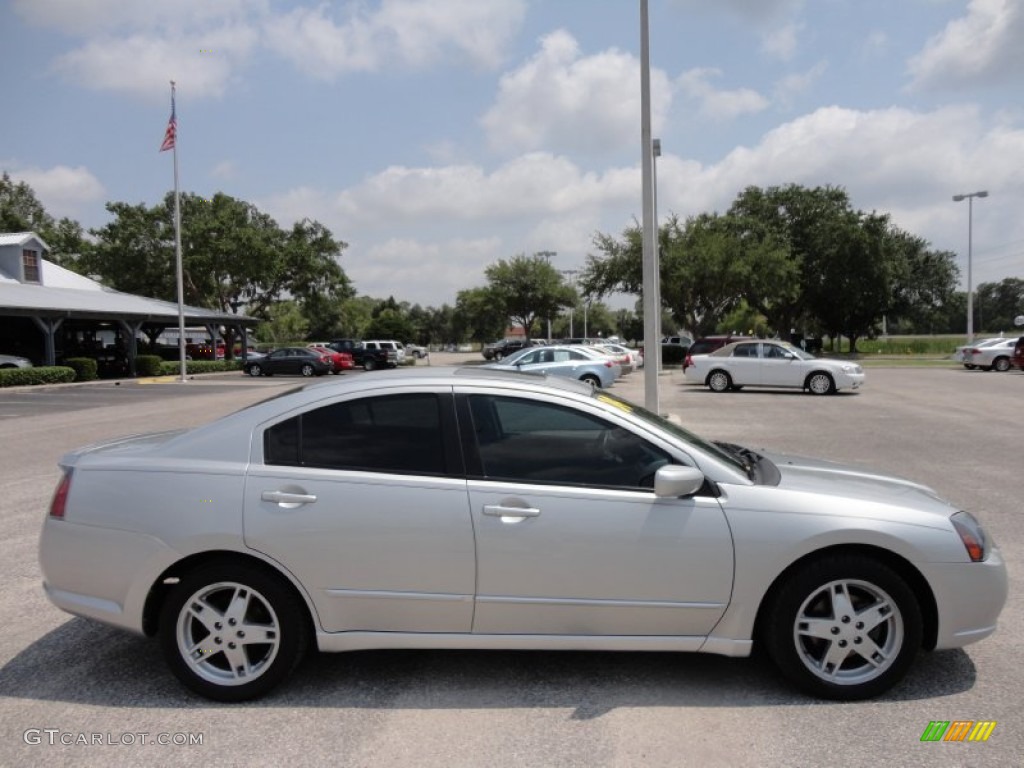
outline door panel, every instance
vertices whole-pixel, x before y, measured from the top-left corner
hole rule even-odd
[[[719,504],[712,498],[659,500],[649,492],[531,486],[470,480],[470,498],[477,538],[478,579],[474,633],[499,633],[610,635],[707,635],[724,612],[732,589],[733,553],[729,531]],[[513,510],[506,517],[487,513],[494,506]],[[532,511],[528,517],[514,515],[516,506]]]

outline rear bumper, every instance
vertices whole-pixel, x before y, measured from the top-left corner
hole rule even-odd
[[[43,576],[45,593],[52,603],[64,611],[142,634],[143,608],[151,587],[163,571],[179,559],[180,555],[157,538],[134,532],[76,524],[65,520],[49,519],[45,522],[40,541],[39,558]]]

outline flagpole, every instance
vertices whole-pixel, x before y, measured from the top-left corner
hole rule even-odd
[[[178,315],[180,379],[182,383],[187,382],[186,348],[185,337],[183,281],[183,264],[182,260],[179,174],[177,148],[176,111],[175,102],[175,82],[171,80],[172,108],[172,117],[175,121],[175,133],[173,147],[174,188],[174,221]]]

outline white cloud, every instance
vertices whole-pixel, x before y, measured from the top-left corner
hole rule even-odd
[[[504,151],[547,149],[562,152],[596,153],[621,149],[637,142],[637,126],[640,113],[639,60],[630,54],[613,49],[591,56],[581,56],[577,40],[565,30],[558,30],[540,40],[540,50],[524,64],[501,78],[497,99],[481,120],[492,148]],[[651,109],[653,130],[659,132],[671,102],[671,88],[663,71],[651,70]]]
[[[774,98],[777,103],[785,108],[791,106],[795,98],[807,92],[821,77],[827,69],[827,63],[822,60],[806,71],[801,73],[794,73],[786,76],[777,81],[774,87]]]
[[[700,102],[700,111],[702,115],[717,120],[730,120],[745,114],[761,112],[769,106],[769,101],[754,89],[716,90],[711,83],[712,78],[721,77],[721,71],[713,68],[696,68],[683,73],[677,81],[681,89],[691,98]]]
[[[234,162],[229,160],[225,160],[214,166],[208,174],[213,178],[223,180],[232,180],[238,177],[238,169]]]
[[[327,80],[349,72],[380,70],[395,65],[421,67],[454,56],[482,67],[493,68],[500,63],[505,48],[521,25],[525,11],[525,0],[489,0],[485,4],[474,0],[434,0],[428,3],[417,0],[384,0],[376,11],[366,12],[361,5],[348,4],[345,18],[339,21],[327,4],[312,8],[297,8],[289,13],[268,18],[264,30],[268,46],[306,73]]]
[[[1019,82],[1024,76],[1024,3],[1019,0],[971,0],[965,17],[950,22],[942,32],[930,39],[923,50],[909,61],[908,68],[912,78],[912,86],[938,88],[958,87],[963,88],[982,86],[998,82]]]
[[[202,34],[183,35],[172,39],[140,34],[120,38],[106,37],[93,39],[82,47],[60,56],[54,64],[55,69],[65,76],[91,88],[128,92],[152,99],[166,99],[169,79],[177,81],[181,90],[192,98],[219,97],[225,91],[236,63],[245,59],[256,42],[256,32],[251,28],[240,26],[207,31]]]
[[[91,34],[123,29],[139,30],[196,29],[230,19],[238,20],[251,14],[266,11],[266,0],[175,0],[171,2],[141,2],[134,0],[13,0],[14,8],[20,16],[30,23],[56,28],[71,34]]]
[[[804,28],[803,24],[791,23],[766,33],[762,37],[762,51],[770,56],[782,60],[791,60],[796,53],[798,42],[797,38]]]
[[[32,167],[14,168],[8,172],[14,181],[23,181],[29,185],[50,215],[58,219],[65,216],[73,218],[79,216],[84,206],[102,200],[107,192],[102,184],[85,166],[69,167],[61,164],[47,169]]]

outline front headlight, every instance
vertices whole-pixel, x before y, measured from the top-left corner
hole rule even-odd
[[[978,521],[966,511],[960,511],[951,516],[951,521],[962,541],[972,562],[981,562],[988,556],[988,544],[986,534]]]
[[[852,373],[861,373],[862,369],[860,365],[854,364],[844,364],[841,369],[845,373],[851,374]]]

